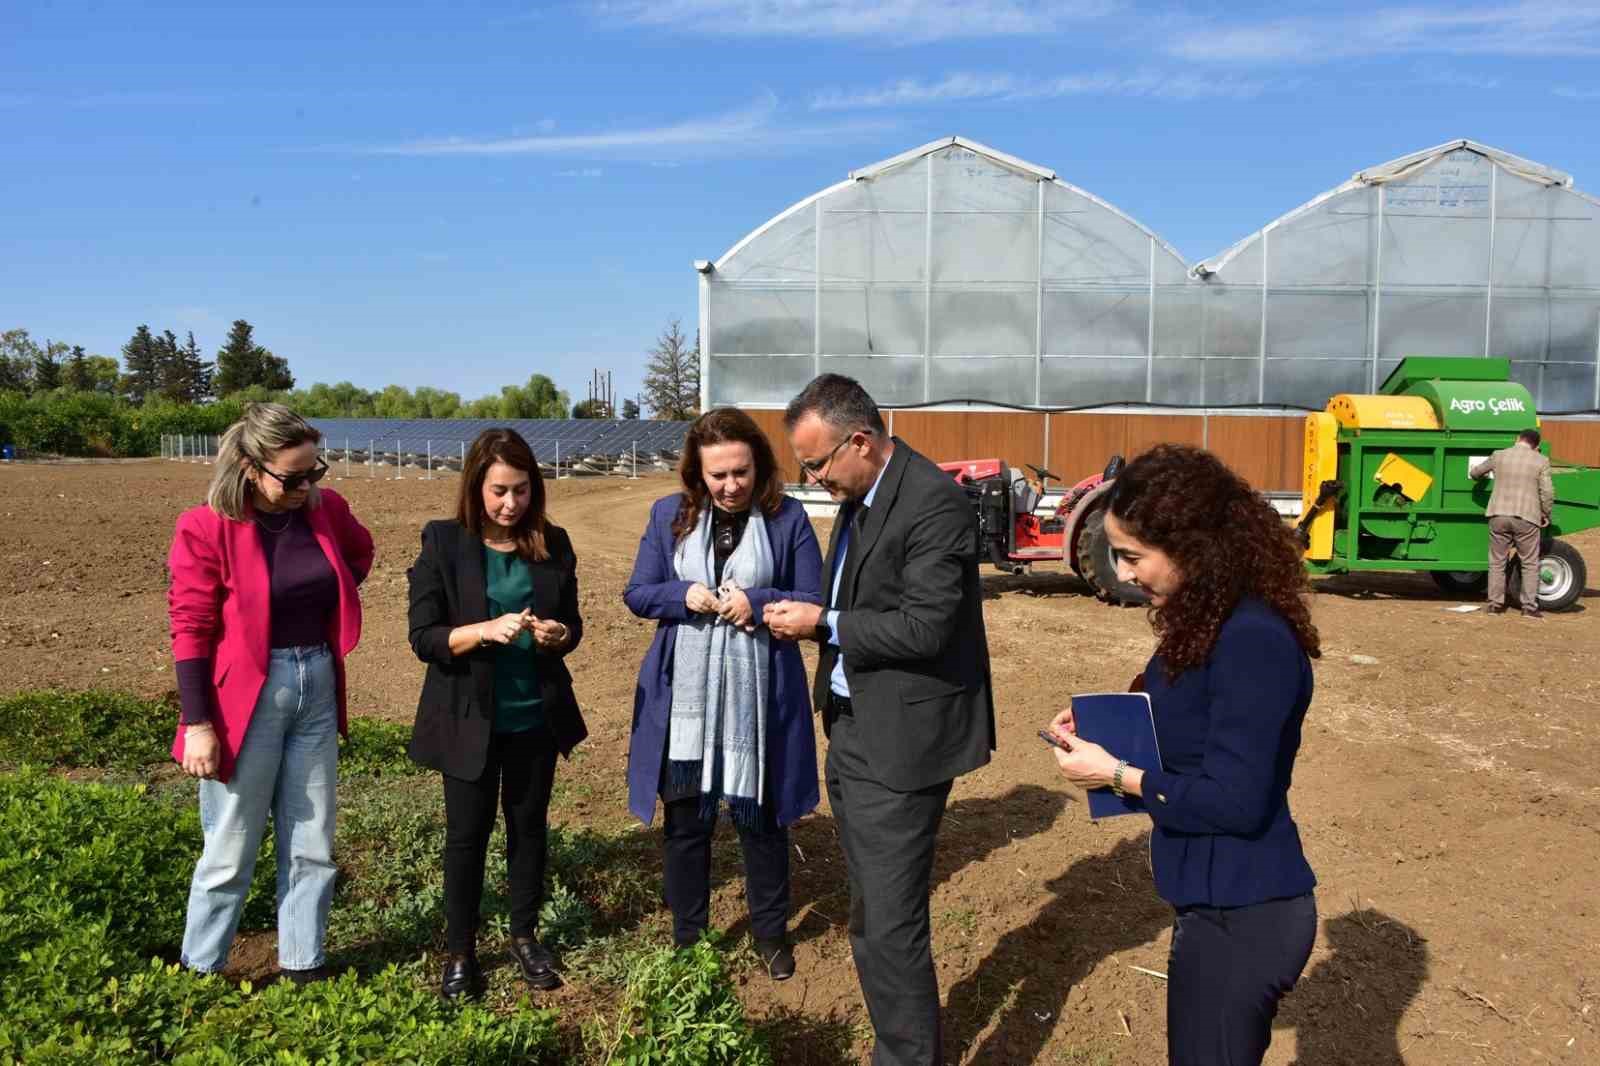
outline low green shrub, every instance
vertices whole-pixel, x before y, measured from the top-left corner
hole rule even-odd
[[[283,981],[210,1010],[173,1043],[173,1061],[184,1066],[237,1064],[241,1066],[287,1066],[291,1064],[388,1062],[438,1066],[457,1064],[472,1066],[548,1061],[556,1046],[556,1012],[522,1007],[506,1015],[475,1005],[455,1006],[444,1002],[415,969],[403,970],[391,965],[378,973],[359,979],[353,972],[299,989]]]
[[[147,799],[144,789],[73,783],[32,767],[0,777],[0,958],[10,958],[79,923],[105,920],[108,942],[136,953],[175,947],[181,936],[189,882],[201,835],[195,812],[174,812]]]
[[[416,775],[425,772],[425,768],[411,760],[406,753],[411,731],[408,725],[370,718],[354,718],[349,721],[347,738],[340,746],[340,775]]]
[[[138,769],[169,760],[179,711],[171,701],[145,699],[126,693],[102,690],[29,690],[0,699],[0,766],[33,763],[62,768]],[[416,775],[424,770],[406,756],[409,726],[374,719],[356,718],[349,723],[349,738],[341,742],[340,775]]]
[[[64,691],[35,689],[0,698],[0,764],[15,766],[25,762],[68,768],[137,769],[169,758],[177,721],[177,709],[172,704],[105,690]]]
[[[15,392],[0,392],[0,443],[13,443],[26,451],[59,455],[132,457],[157,455],[162,435],[181,434],[220,435],[241,416],[243,405],[235,398],[202,405],[182,404],[155,398],[138,407],[118,397],[96,393],[60,390],[28,396]]]
[[[416,965],[404,971],[391,966],[360,981],[353,975],[302,989],[283,982],[259,991],[146,958],[151,950],[171,955],[182,933],[189,876],[201,841],[196,813],[152,800],[144,788],[74,783],[34,766],[0,776],[0,953],[12,975],[26,974],[26,979],[0,981],[0,1062],[47,1063],[350,1063],[363,1061],[497,1063],[553,1061],[555,1014],[524,1009],[503,1016],[479,1007],[456,1009],[443,1004]],[[272,862],[270,851],[258,866],[256,895],[271,903]]]
[[[773,1066],[772,1053],[746,1019],[713,938],[704,938],[692,948],[677,950],[662,948],[643,956],[635,963],[618,1016],[607,1039],[607,1066]]]

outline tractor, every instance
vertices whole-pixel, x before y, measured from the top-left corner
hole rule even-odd
[[[1032,478],[998,459],[956,461],[939,464],[967,493],[973,505],[980,553],[1002,572],[1020,574],[1037,562],[1069,561],[1073,571],[1089,585],[1097,597],[1112,603],[1141,604],[1148,602],[1147,594],[1134,584],[1117,580],[1115,558],[1104,530],[1105,507],[1111,483],[1125,464],[1121,456],[1113,456],[1104,471],[1079,481],[1064,493],[1057,507],[1044,515],[1039,514],[1039,505],[1048,492],[1049,482],[1062,480],[1048,469],[1026,464]]]

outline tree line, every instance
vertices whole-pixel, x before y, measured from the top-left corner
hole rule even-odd
[[[616,413],[600,400],[586,400],[574,405],[546,374],[532,374],[525,384],[504,386],[496,393],[467,401],[453,391],[423,385],[411,390],[397,384],[370,391],[346,381],[297,389],[287,361],[256,342],[252,324],[236,319],[222,347],[207,362],[191,331],[181,344],[172,330],[153,331],[142,323],[122,349],[122,360],[86,353],[82,346],[53,341],[36,342],[25,328],[0,332],[0,391],[32,397],[61,392],[88,393],[120,399],[136,407],[151,402],[199,405],[227,398],[242,402],[268,399],[284,403],[307,417],[534,419],[538,418],[640,418],[640,404],[629,398]],[[677,420],[695,417],[699,408],[699,344],[690,345],[676,318],[667,325],[647,354],[642,396],[653,417]]]
[[[162,434],[218,434],[240,415],[245,403],[264,400],[280,401],[308,418],[476,418],[489,419],[608,418],[616,416],[602,401],[586,400],[574,406],[549,377],[538,373],[483,397],[466,401],[457,393],[424,385],[411,390],[397,384],[370,391],[348,381],[297,388],[287,360],[257,343],[251,323],[237,319],[220,349],[207,361],[191,331],[181,343],[171,330],[154,331],[142,323],[122,348],[122,360],[87,353],[83,347],[50,340],[36,342],[25,328],[0,332],[0,444],[16,444],[26,450],[68,455],[135,456],[156,454]],[[699,412],[699,339],[691,345],[677,320],[671,320],[647,354],[642,397],[653,418],[691,419]],[[617,414],[629,419],[640,418],[640,404],[628,399]]]

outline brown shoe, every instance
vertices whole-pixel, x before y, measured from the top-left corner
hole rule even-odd
[[[1524,618],[1535,620],[1544,620],[1544,613],[1540,610],[1537,609],[1533,610],[1526,610],[1522,612]]]
[[[1505,604],[1490,604],[1487,609],[1488,613],[1493,614],[1504,614],[1506,610]]]

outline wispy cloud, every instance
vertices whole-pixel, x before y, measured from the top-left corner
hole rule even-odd
[[[1600,88],[1593,88],[1573,86],[1559,86],[1552,89],[1553,94],[1562,98],[1580,101],[1600,100]]]
[[[361,154],[412,156],[581,155],[659,158],[666,153],[693,152],[699,155],[743,154],[801,147],[883,134],[891,127],[882,122],[840,121],[825,123],[787,120],[780,112],[778,98],[769,91],[747,106],[726,113],[662,125],[638,127],[605,132],[478,138],[452,136],[354,149]]]
[[[556,172],[557,177],[592,179],[601,177],[604,173],[603,168],[592,167],[588,168],[575,168]]]
[[[827,88],[816,93],[811,102],[813,111],[862,110],[920,106],[954,102],[1011,102],[1085,95],[1135,96],[1179,101],[1257,96],[1273,87],[1273,83],[1260,79],[1200,72],[1095,72],[1051,77],[1025,78],[1008,74],[955,73],[935,82],[904,79],[877,87],[858,89]]]
[[[1164,50],[1174,56],[1192,61],[1250,63],[1311,62],[1360,57],[1408,54],[1476,56],[1579,56],[1600,54],[1600,7],[1592,3],[1524,3],[1466,6],[1397,6],[1357,12],[1279,19],[1254,23],[1205,21],[1181,23]]]
[[[661,27],[702,35],[831,38],[870,38],[883,43],[916,43],[939,40],[1052,33],[1074,23],[1110,14],[1123,5],[1116,0],[596,0],[591,6],[598,21],[628,25]]]
[[[1421,65],[1413,69],[1413,77],[1416,83],[1435,87],[1489,90],[1500,88],[1503,82],[1500,78],[1454,69],[1425,65]]]

